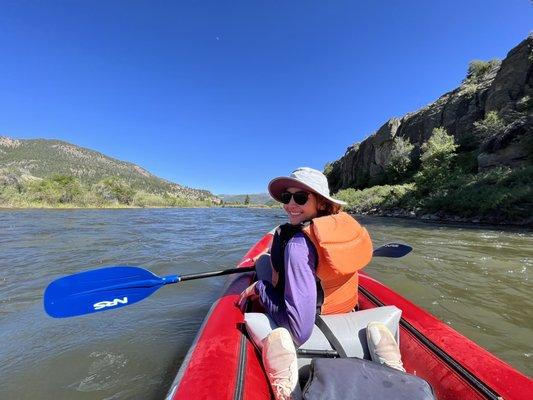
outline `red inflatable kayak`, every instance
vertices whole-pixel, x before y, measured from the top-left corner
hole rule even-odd
[[[407,371],[424,379],[430,383],[438,399],[503,399],[508,400],[533,399],[533,381],[433,316],[369,276],[361,273],[359,283],[359,309],[368,309],[392,304],[402,310],[400,325],[400,343],[403,362]],[[245,273],[231,278],[222,296],[212,306],[175,379],[167,396],[167,400],[186,399],[257,400],[271,399],[271,394],[268,381],[260,361],[260,356],[244,333],[243,314],[235,305],[239,295],[252,281],[254,273]],[[267,234],[244,256],[238,267],[252,266],[252,258],[268,249],[273,235]]]

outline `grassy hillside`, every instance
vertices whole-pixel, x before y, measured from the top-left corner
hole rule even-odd
[[[221,201],[208,191],[189,188],[157,177],[137,165],[108,157],[101,153],[62,141],[41,139],[29,140],[14,139],[3,136],[0,140],[0,206],[9,207],[19,207],[67,205],[80,206],[112,206],[116,205],[135,206],[158,206],[203,205],[217,204]]]

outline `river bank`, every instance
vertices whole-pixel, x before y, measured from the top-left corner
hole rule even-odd
[[[364,210],[347,207],[346,211],[356,216],[366,216],[381,217],[439,223],[449,223],[473,225],[488,225],[518,227],[533,229],[533,216],[524,219],[513,221],[506,220],[503,215],[495,213],[484,218],[474,217],[467,217],[449,214],[443,212],[431,213],[419,210],[415,211],[398,208],[390,209],[383,209],[375,208]],[[119,210],[152,209],[156,210],[161,209],[190,209],[213,208],[244,209],[281,209],[280,205],[273,205],[251,204],[247,205],[241,204],[203,205],[169,206],[140,206],[120,204],[113,205],[91,206],[84,206],[72,204],[50,205],[41,205],[33,204],[26,207],[0,205],[0,211],[46,210]]]
[[[426,222],[445,223],[476,225],[486,225],[519,227],[529,229],[533,229],[533,216],[527,218],[516,220],[507,220],[504,215],[497,213],[483,217],[468,217],[449,214],[442,212],[430,213],[426,211],[415,211],[398,208],[385,210],[376,208],[363,211],[359,210],[355,210],[348,208],[347,210],[350,214],[357,215],[392,218],[411,220],[417,220]]]

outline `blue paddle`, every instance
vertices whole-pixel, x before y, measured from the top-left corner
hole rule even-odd
[[[44,293],[44,308],[49,315],[55,318],[63,318],[93,313],[122,307],[136,303],[151,295],[162,286],[189,280],[254,271],[254,267],[245,267],[185,275],[172,275],[160,277],[145,269],[131,266],[111,266],[78,273],[60,278],[50,283]],[[380,247],[374,250],[373,256],[398,258],[407,254],[413,249],[407,245],[391,243]]]

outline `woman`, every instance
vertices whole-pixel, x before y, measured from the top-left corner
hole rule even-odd
[[[305,167],[296,169],[289,177],[279,177],[272,180],[268,187],[271,196],[282,203],[290,221],[276,229],[271,248],[272,278],[258,280],[241,293],[238,305],[244,307],[247,299],[258,300],[268,314],[280,328],[274,330],[264,341],[262,348],[263,361],[277,399],[294,398],[298,397],[297,377],[296,356],[293,341],[298,347],[309,338],[313,329],[316,314],[330,314],[351,312],[357,306],[357,296],[358,270],[367,265],[372,256],[372,245],[368,232],[340,208],[346,203],[331,197],[326,176],[319,171]]]
[[[372,247],[369,235],[352,217],[340,210],[345,203],[330,196],[327,178],[319,170],[304,167],[296,169],[289,177],[279,177],[272,180],[268,187],[271,196],[282,203],[290,222],[277,228],[271,245],[272,281],[259,280],[246,289],[241,295],[240,304],[244,303],[247,298],[258,299],[268,315],[275,321],[278,326],[287,328],[297,346],[303,343],[311,336],[316,314],[329,314],[349,312],[354,309],[357,303],[357,271],[365,266],[372,258]]]

